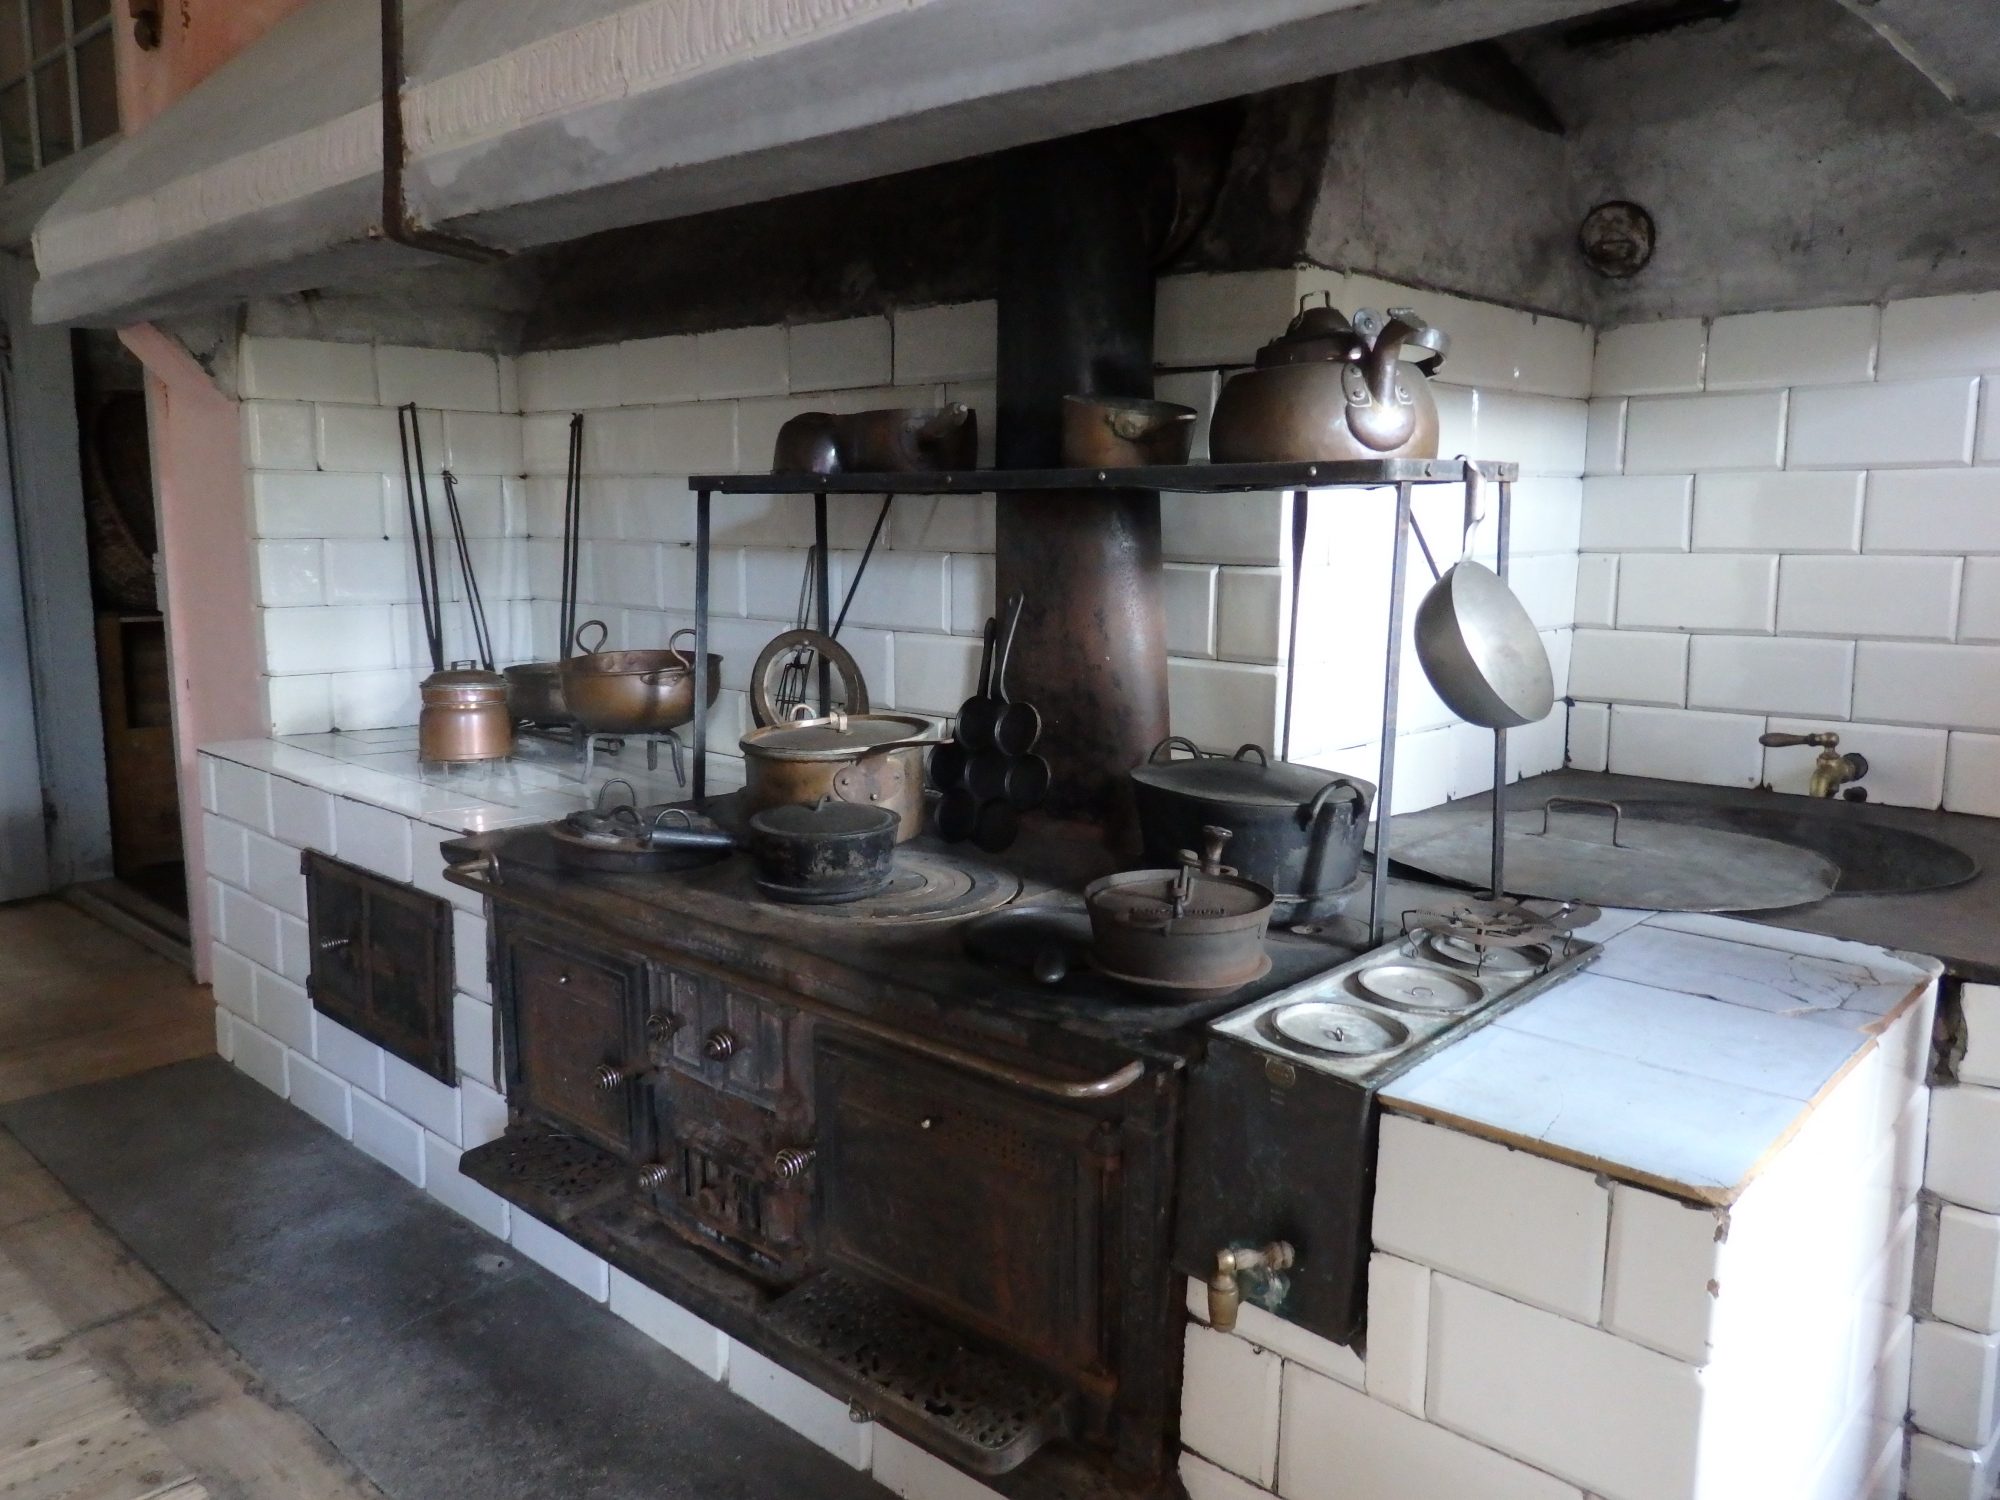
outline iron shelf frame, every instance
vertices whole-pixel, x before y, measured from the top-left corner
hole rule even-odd
[[[1143,490],[1208,495],[1290,491],[1293,502],[1290,543],[1293,579],[1300,575],[1314,490],[1393,488],[1396,500],[1377,790],[1377,823],[1370,898],[1371,946],[1381,946],[1387,936],[1388,824],[1393,792],[1414,491],[1420,485],[1456,484],[1467,488],[1467,529],[1473,517],[1473,488],[1481,480],[1496,487],[1496,572],[1505,581],[1510,573],[1512,500],[1519,464],[1488,459],[1401,459],[1367,461],[1150,466],[1125,469],[980,469],[921,473],[773,473],[693,476],[687,481],[696,501],[694,695],[692,795],[697,802],[706,797],[713,500],[718,495],[811,495],[814,499],[817,630],[827,634],[832,625],[828,501],[832,495],[996,495],[1031,492]],[[1504,890],[1504,816],[1501,805],[1507,770],[1507,730],[1494,733],[1493,893]],[[1287,643],[1285,715],[1280,757],[1289,757],[1297,653],[1298,589],[1293,587]]]

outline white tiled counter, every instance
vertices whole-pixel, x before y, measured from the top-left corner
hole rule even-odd
[[[1183,1412],[1184,1478],[1194,1500],[1767,1500],[1892,1500],[1902,1489],[1912,1346],[1941,1348],[1931,1384],[1917,1380],[1911,1500],[1972,1500],[1991,1473],[2000,1233],[2000,1157],[1932,1155],[1929,1188],[1941,1197],[1938,1274],[1911,1318],[1936,966],[1862,946],[1731,921],[1615,914],[1590,934],[1607,946],[1595,966],[1441,1053],[1394,1084],[1382,1132],[1365,1356],[1248,1306],[1233,1335],[1204,1327],[1205,1289],[1191,1287]],[[992,1493],[735,1342],[459,1175],[458,1155],[504,1130],[482,912],[472,894],[445,882],[439,844],[455,834],[541,821],[586,804],[609,776],[631,776],[641,802],[674,796],[672,781],[606,763],[587,784],[563,748],[536,744],[505,767],[421,771],[410,729],[217,745],[203,752],[219,1050],[239,1068],[705,1371],[903,1496],[965,1500]],[[303,989],[308,965],[299,851],[311,847],[447,898],[455,905],[457,1088],[445,1087],[313,1011]],[[2000,991],[1972,994],[1972,1047],[1935,1110],[2000,1113]]]
[[[1651,917],[1613,915],[1589,935],[1606,944],[1597,964],[1442,1052],[1389,1086],[1379,1154],[1365,1356],[1248,1307],[1232,1335],[1205,1328],[1206,1288],[1192,1282],[1183,1422],[1184,1472],[1193,1500],[1412,1500],[1436,1496],[1532,1500],[1894,1500],[1902,1488],[1913,1322],[1910,1312],[1927,1116],[1925,1081],[1938,966],[1853,944],[1712,918]]]

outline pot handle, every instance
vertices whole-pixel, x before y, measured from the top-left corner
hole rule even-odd
[[[1248,755],[1254,752],[1259,763],[1267,768],[1270,763],[1269,755],[1263,747],[1254,743],[1247,743],[1239,747],[1231,758],[1235,761],[1242,761]]]
[[[674,644],[684,636],[693,637],[697,634],[694,627],[688,626],[676,630],[670,637],[668,643],[668,649],[683,657],[692,661],[692,651],[680,651]]]
[[[1169,751],[1178,748],[1186,751],[1194,759],[1206,758],[1209,754],[1185,736],[1170,736],[1155,744],[1147,758],[1147,764],[1161,763],[1163,751]],[[1171,760],[1170,752],[1165,759]]]
[[[1352,791],[1356,802],[1365,814],[1366,804],[1366,794],[1352,781],[1344,777],[1336,777],[1320,788],[1309,803],[1300,811],[1299,818],[1301,827],[1311,827],[1322,819],[1337,794],[1343,790]]]
[[[573,637],[572,642],[580,654],[591,655],[602,651],[608,640],[608,628],[603,621],[594,619],[585,622],[577,627]],[[594,646],[587,648],[583,647],[582,640],[583,633],[594,626],[600,633]]]

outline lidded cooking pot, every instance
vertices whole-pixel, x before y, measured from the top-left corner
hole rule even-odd
[[[422,762],[437,764],[467,764],[507,758],[513,750],[513,725],[508,703],[508,682],[500,673],[481,669],[472,661],[463,661],[428,676],[420,687],[422,705],[419,720],[419,757]]]
[[[894,713],[834,714],[814,718],[806,705],[797,706],[794,718],[750,731],[739,741],[746,767],[745,805],[750,813],[788,805],[814,806],[827,796],[843,802],[891,809],[899,816],[898,843],[907,841],[921,831],[923,817],[924,749],[935,742],[930,721],[915,715]]]
[[[1438,415],[1428,377],[1441,366],[1450,341],[1410,309],[1358,310],[1351,319],[1332,306],[1329,293],[1320,307],[1302,307],[1285,332],[1258,351],[1255,368],[1235,374],[1224,386],[1215,409],[1210,432],[1210,455],[1216,462],[1355,461],[1397,457],[1434,458],[1438,450]]]
[[[1206,827],[1231,828],[1230,859],[1242,876],[1272,890],[1276,899],[1272,919],[1282,924],[1322,916],[1325,903],[1357,879],[1373,787],[1370,783],[1297,763],[1272,760],[1261,746],[1247,743],[1230,756],[1204,750],[1180,736],[1156,744],[1147,761],[1130,772],[1147,862],[1171,866],[1181,850],[1201,846]]]

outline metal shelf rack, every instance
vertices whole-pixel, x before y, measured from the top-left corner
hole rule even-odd
[[[1289,490],[1293,495],[1291,551],[1295,579],[1303,557],[1312,491],[1332,489],[1395,489],[1396,505],[1377,795],[1378,818],[1370,903],[1371,944],[1379,946],[1386,938],[1387,826],[1393,792],[1408,554],[1414,490],[1419,485],[1460,484],[1468,490],[1468,520],[1474,476],[1496,486],[1496,570],[1504,581],[1509,573],[1513,485],[1519,477],[1518,464],[1487,459],[1403,459],[1340,462],[1172,465],[1119,469],[982,469],[921,473],[784,473],[693,476],[688,483],[696,498],[695,660],[692,796],[705,797],[708,732],[708,672],[713,498],[718,495],[813,495],[815,502],[816,628],[827,633],[832,619],[829,573],[828,497],[835,494],[1004,496],[1022,492],[1139,490],[1215,495]],[[1493,885],[1496,896],[1503,889],[1503,825],[1500,791],[1505,787],[1507,731],[1494,731]],[[1297,641],[1298,593],[1294,588],[1287,646],[1285,727],[1280,754],[1288,757]]]

